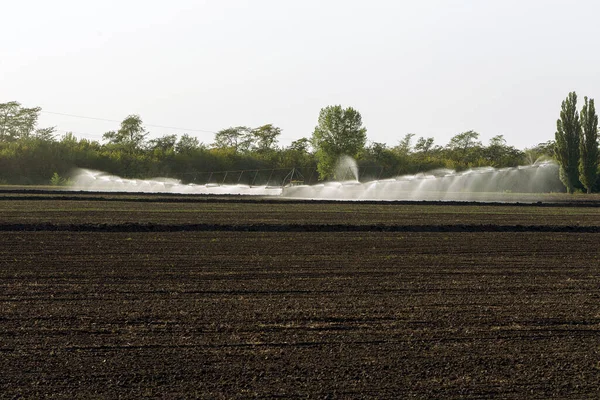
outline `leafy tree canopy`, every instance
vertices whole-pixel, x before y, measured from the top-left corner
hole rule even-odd
[[[109,143],[122,146],[130,150],[139,150],[143,148],[148,133],[144,127],[140,115],[130,115],[121,122],[120,130],[116,131],[111,131],[107,132],[103,135],[103,139],[108,141]]]
[[[22,107],[21,104],[15,101],[5,103],[0,103],[0,141],[10,142],[22,139],[35,138],[47,141],[54,138],[55,128],[51,127],[47,128],[37,129],[36,128],[41,107],[28,108]]]
[[[366,129],[362,124],[362,118],[359,112],[351,107],[345,108],[339,105],[324,107],[320,112],[317,125],[314,130],[312,137],[312,144],[316,151],[316,156],[318,160],[318,170],[321,178],[327,178],[333,176],[338,159],[343,155],[355,157],[364,149],[366,142]]]
[[[281,133],[281,128],[276,127],[271,124],[267,124],[251,130],[251,134],[253,142],[252,145],[253,149],[260,152],[273,151],[278,142],[278,138]]]

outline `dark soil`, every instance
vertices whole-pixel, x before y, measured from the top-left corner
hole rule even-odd
[[[489,224],[471,225],[462,224],[450,225],[373,225],[327,224],[323,225],[305,224],[205,224],[165,224],[145,223],[101,224],[56,224],[43,222],[30,224],[0,224],[0,232],[322,232],[475,232],[544,232],[567,233],[600,233],[600,226],[538,225],[493,225]]]
[[[274,208],[277,220],[269,220],[269,204],[217,203],[211,210],[199,203],[183,209],[161,203],[145,203],[143,211],[135,202],[119,203],[90,200],[73,203],[55,200],[5,200],[0,205],[0,398],[142,398],[249,398],[596,398],[600,397],[600,237],[595,208],[532,207],[494,208],[499,214],[487,214],[478,207],[414,205],[336,205],[338,211],[320,204],[291,204],[292,215],[286,220],[285,209]],[[518,224],[518,215],[530,222]],[[151,217],[136,221],[144,212]]]

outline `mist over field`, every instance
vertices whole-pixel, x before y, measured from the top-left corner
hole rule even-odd
[[[183,184],[180,180],[168,178],[142,179],[127,179],[97,171],[80,169],[75,172],[72,184],[72,188],[76,190],[119,192],[162,193],[232,195],[276,196],[281,194],[282,190],[281,186],[253,186],[241,184],[235,185],[207,184],[202,185],[194,184]]]
[[[85,170],[78,170],[75,175],[72,188],[78,190],[154,193],[278,196],[302,199],[341,200],[482,200],[481,193],[545,193],[561,191],[562,185],[558,177],[558,166],[551,162],[542,162],[532,165],[513,168],[494,169],[490,167],[473,169],[461,172],[444,169],[440,169],[421,174],[400,176],[393,179],[376,180],[364,182],[358,181],[359,173],[356,161],[346,156],[340,159],[336,166],[336,174],[341,180],[312,185],[306,185],[291,181],[275,185],[215,184],[184,184],[177,179],[159,178],[144,180],[122,178],[97,171]]]

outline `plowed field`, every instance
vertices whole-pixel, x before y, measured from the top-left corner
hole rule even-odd
[[[118,397],[203,398],[599,398],[600,389],[600,232],[600,208],[550,205],[334,204],[213,199],[152,201],[152,197],[107,199],[0,195],[0,398],[114,398]]]

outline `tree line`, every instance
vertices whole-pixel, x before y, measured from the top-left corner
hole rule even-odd
[[[486,145],[481,142],[479,133],[472,130],[456,134],[446,145],[437,145],[433,137],[419,137],[411,133],[402,135],[394,145],[368,141],[367,131],[357,110],[336,105],[323,108],[320,112],[312,135],[295,140],[289,146],[279,146],[282,129],[269,123],[255,128],[245,126],[229,127],[216,132],[211,143],[203,143],[191,134],[168,134],[151,140],[140,115],[129,115],[120,124],[118,129],[104,133],[101,141],[78,138],[72,133],[58,135],[54,127],[38,128],[39,107],[27,108],[15,101],[0,104],[0,184],[45,184],[60,182],[75,168],[94,169],[129,178],[149,178],[162,176],[180,179],[184,182],[193,182],[198,173],[210,171],[310,168],[316,169],[320,180],[336,179],[335,165],[341,154],[356,158],[361,170],[368,171],[371,178],[386,178],[407,174],[414,174],[441,168],[457,170],[489,166],[500,168],[531,164],[541,158],[556,158],[567,175],[572,172],[572,164],[565,164],[556,149],[560,148],[563,139],[557,133],[556,142],[550,141],[522,150],[509,145],[502,135],[495,136]],[[572,136],[568,108],[563,130]],[[570,141],[567,154],[572,154],[572,145]],[[586,164],[586,171],[595,166]],[[594,156],[586,149],[589,158]]]
[[[598,117],[595,111],[594,100],[584,97],[584,104],[581,110],[577,112],[577,95],[572,91],[562,103],[560,117],[557,121],[557,130],[555,134],[555,155],[560,167],[560,178],[569,193],[579,189],[585,189],[589,194],[596,188],[598,177],[599,154],[598,149]]]

